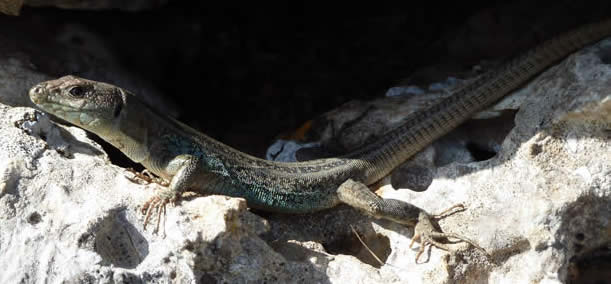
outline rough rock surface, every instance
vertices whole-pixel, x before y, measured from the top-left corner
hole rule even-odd
[[[406,200],[435,214],[457,203],[464,203],[469,209],[439,222],[444,231],[462,234],[474,240],[491,254],[491,260],[461,243],[450,245],[458,251],[450,253],[434,248],[424,254],[419,264],[413,262],[418,248],[409,249],[411,229],[389,222],[371,219],[343,206],[333,210],[300,216],[261,213],[256,215],[248,211],[243,200],[216,196],[190,198],[168,209],[166,221],[160,225],[166,236],[143,230],[139,207],[153,192],[157,185],[139,185],[128,181],[125,170],[110,164],[101,148],[77,128],[58,126],[33,109],[0,105],[0,243],[0,282],[168,282],[264,282],[413,283],[534,282],[563,282],[580,277],[608,250],[611,212],[611,142],[611,69],[606,61],[611,56],[611,39],[575,54],[552,68],[499,104],[519,107],[514,119],[515,126],[506,134],[494,156],[484,160],[475,158],[440,161],[438,147],[432,145],[414,158],[425,166],[407,162],[415,169],[405,174],[426,172],[430,178],[424,192],[392,189],[388,180],[381,182],[381,196]],[[371,258],[352,232],[351,225],[385,263],[381,265]],[[397,121],[383,117],[376,121]],[[506,104],[517,99],[522,103]]]

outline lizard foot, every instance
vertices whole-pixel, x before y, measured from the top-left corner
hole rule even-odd
[[[423,211],[419,213],[418,221],[414,230],[414,235],[409,246],[411,248],[416,241],[420,242],[421,245],[414,261],[418,262],[418,260],[424,251],[427,245],[433,246],[448,251],[453,251],[448,246],[435,240],[435,239],[446,238],[454,238],[467,243],[481,251],[488,257],[488,253],[474,242],[467,238],[453,233],[440,232],[436,221],[449,215],[448,212],[458,208],[458,211],[452,212],[453,213],[466,210],[462,204],[458,204],[448,209],[437,215],[431,216]]]
[[[168,203],[175,204],[177,199],[177,195],[172,192],[167,190],[163,190],[145,202],[141,210],[142,214],[145,214],[145,218],[143,226],[144,230],[146,230],[146,227],[153,212],[155,209],[157,212],[157,219],[156,228],[154,231],[156,234],[159,230],[160,222],[166,213],[166,206]],[[165,229],[165,222],[164,227]]]

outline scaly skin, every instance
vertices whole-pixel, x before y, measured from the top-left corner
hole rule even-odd
[[[96,134],[119,149],[131,159],[169,182],[169,186],[157,194],[146,206],[164,212],[166,203],[187,189],[208,194],[219,194],[245,198],[251,207],[282,213],[309,213],[333,207],[343,202],[375,217],[389,219],[399,223],[416,226],[417,236],[426,242],[442,248],[433,238],[450,237],[473,243],[457,235],[436,232],[432,225],[434,219],[422,209],[403,201],[379,198],[366,187],[381,179],[392,170],[439,137],[447,133],[479,111],[493,103],[570,53],[611,33],[610,20],[585,26],[548,41],[497,69],[481,76],[466,87],[429,108],[412,114],[404,125],[386,134],[378,141],[345,156],[295,163],[274,162],[260,159],[238,151],[148,107],[127,91],[109,84],[68,76],[35,85],[29,92],[32,101],[45,111]],[[148,223],[149,211],[144,223]]]

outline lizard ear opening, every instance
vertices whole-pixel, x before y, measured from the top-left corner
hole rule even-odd
[[[115,107],[113,117],[115,118],[119,116],[123,107],[123,103],[121,102],[122,103],[118,103]]]
[[[125,96],[121,90],[116,88],[114,91],[116,95],[118,95],[121,99],[115,106],[113,114],[113,117],[116,118],[119,116],[122,110],[125,103]]]

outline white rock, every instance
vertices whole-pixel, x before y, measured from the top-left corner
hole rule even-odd
[[[610,241],[611,150],[608,131],[611,127],[611,69],[598,56],[611,51],[608,39],[604,44],[581,51],[544,73],[515,94],[527,94],[515,118],[516,125],[506,137],[497,155],[485,161],[448,164],[435,168],[432,182],[426,191],[394,190],[387,184],[379,191],[383,196],[405,200],[434,213],[458,203],[464,203],[469,209],[440,221],[444,231],[457,233],[473,239],[493,255],[490,262],[479,252],[459,243],[450,245],[459,252],[451,253],[434,248],[423,255],[420,264],[413,262],[418,248],[408,249],[412,230],[391,222],[372,220],[347,207],[302,216],[270,215],[263,218],[249,212],[243,200],[218,196],[201,197],[183,201],[178,207],[168,207],[164,238],[142,229],[141,205],[153,194],[156,185],[137,185],[126,179],[124,170],[111,164],[102,150],[78,128],[57,126],[28,108],[10,108],[0,104],[0,265],[0,282],[154,282],[242,282],[431,283],[470,283],[478,281],[494,283],[565,282],[569,280],[569,270],[580,269],[579,263],[597,250],[604,250]],[[329,251],[364,250],[351,232],[350,225],[354,225],[367,244],[377,251],[386,251],[385,264],[377,268],[362,261],[365,257],[358,251],[351,255]]]

